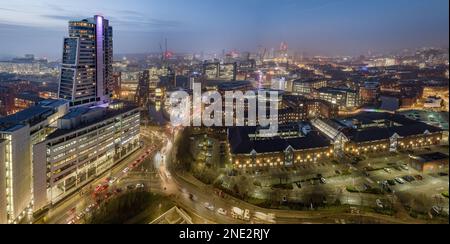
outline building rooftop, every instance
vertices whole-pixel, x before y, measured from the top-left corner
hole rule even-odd
[[[355,91],[351,89],[345,88],[341,88],[327,87],[323,87],[318,89],[318,92],[325,93],[334,93],[332,94],[339,93],[348,92],[352,92],[354,93]]]
[[[362,113],[353,117],[342,120],[335,119],[334,121],[349,139],[356,142],[362,142],[380,140],[388,139],[395,134],[404,137],[423,134],[427,131],[431,133],[441,132],[441,129],[421,122],[412,120],[405,117],[403,115],[387,113],[374,113],[369,112],[365,113]]]
[[[132,103],[123,102],[123,106],[113,108],[109,107],[101,107],[85,108],[83,107],[74,109],[69,113],[60,119],[57,126],[60,127],[46,138],[52,139],[80,129],[85,128],[105,120],[109,119],[138,108],[137,106]],[[81,119],[73,124],[71,124],[70,128],[61,128],[60,123],[61,120],[71,120],[74,119]]]
[[[252,83],[249,81],[231,81],[227,82],[221,81],[209,81],[206,83],[211,84],[219,83],[217,85],[219,90],[225,91],[232,90],[245,89],[249,87],[252,87]]]
[[[260,138],[255,140],[252,135],[256,134],[259,129],[258,127],[233,127],[229,129],[228,138],[231,150],[233,154],[250,154],[253,150],[259,153],[264,153],[281,152],[286,150],[290,146],[295,150],[299,150],[319,148],[330,146],[330,141],[317,131],[312,131],[305,135],[300,135],[293,137],[285,137],[277,136],[269,138]],[[301,129],[297,124],[297,130]]]
[[[44,100],[44,99],[40,97],[36,94],[28,92],[24,92],[19,94],[18,93],[17,98],[21,99],[35,102],[39,102],[43,100]]]
[[[309,78],[311,79],[299,79],[292,81],[295,83],[312,83],[325,81],[325,79],[313,78]]]
[[[36,105],[9,116],[0,118],[0,130],[9,128],[19,124],[28,124],[32,126],[45,120],[49,116],[55,112],[55,109],[67,103],[67,101],[61,100],[54,100],[50,99],[48,100],[44,100],[40,102]]]
[[[52,113],[54,111],[50,108],[48,108],[40,106],[34,106],[9,116],[2,118],[0,118],[0,126],[6,127],[15,125],[16,124],[27,123],[31,123],[36,122],[47,115]]]
[[[0,130],[4,130],[17,125],[23,124],[27,124],[31,126],[39,123],[48,118],[48,116],[52,115],[58,107],[62,106],[68,102],[63,100],[59,100],[47,99],[49,100],[44,100],[40,102],[35,106],[26,109],[9,116],[0,119]]]

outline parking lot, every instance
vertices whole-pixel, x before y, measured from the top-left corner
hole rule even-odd
[[[409,166],[409,153],[403,153],[386,153],[382,155],[366,155],[357,163],[344,160],[312,163],[308,165],[298,165],[291,167],[261,170],[256,170],[247,174],[255,181],[259,182],[260,186],[254,187],[252,196],[256,198],[292,202],[306,202],[313,197],[321,197],[324,202],[330,203],[338,200],[343,204],[356,205],[376,208],[382,205],[398,205],[411,211],[427,213],[437,206],[444,215],[448,215],[448,209],[449,203],[448,198],[444,197],[443,193],[448,192],[449,185],[448,168],[439,174],[424,174],[414,169]],[[429,152],[445,152],[449,147],[437,147],[429,149],[425,149],[416,153]]]

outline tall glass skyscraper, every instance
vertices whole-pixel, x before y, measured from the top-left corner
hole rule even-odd
[[[69,100],[72,107],[77,106],[101,104],[109,101],[111,95],[113,82],[113,73],[112,69],[113,55],[112,27],[109,25],[109,21],[101,16],[95,16],[92,18],[85,19],[78,21],[69,21],[69,37],[64,38],[61,74],[59,86],[59,98]]]

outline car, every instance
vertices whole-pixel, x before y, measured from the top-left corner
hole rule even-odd
[[[100,193],[105,190],[110,186],[107,185],[100,184],[95,188],[94,193]]]
[[[133,190],[135,187],[135,185],[128,185],[127,188],[129,190]]]
[[[389,173],[389,175],[392,171],[392,170],[388,168],[387,168],[382,169],[387,173]]]
[[[204,207],[211,211],[215,211],[213,210],[215,209],[213,205],[208,202],[205,202],[204,205]]]
[[[189,195],[189,199],[193,201],[196,201],[197,199],[197,197],[191,193]]]
[[[76,216],[76,220],[80,220],[84,218],[83,217],[86,215],[83,213],[81,213]]]
[[[323,176],[322,178],[321,176],[320,181],[322,184],[326,184],[326,180]]]
[[[396,185],[396,181],[394,180],[387,180],[388,184],[391,186],[395,186]]]
[[[142,183],[138,183],[137,185],[136,183],[136,188],[139,189],[139,188],[143,188],[146,186]]]
[[[381,200],[379,199],[377,199],[376,202],[377,207],[381,208],[385,208],[384,207]]]
[[[227,211],[222,208],[219,208],[217,211],[218,214],[226,216],[227,215]]]
[[[400,168],[402,168],[404,170],[409,170],[409,167],[408,166],[404,164],[405,165],[401,165]]]
[[[128,168],[130,167],[126,167],[122,172],[126,174],[127,173],[128,173],[130,169]]]
[[[410,183],[416,180],[415,179],[415,178],[411,176],[405,176],[401,178]]]
[[[96,193],[101,191],[101,190],[103,186],[104,185],[99,184],[99,186],[98,184],[94,190],[95,193],[96,191]]]
[[[415,175],[414,178],[419,181],[422,181],[424,178],[420,175]]]
[[[405,184],[406,182],[401,178],[395,178],[395,181],[400,184]]]
[[[440,215],[442,211],[442,208],[438,206],[433,206],[431,210],[434,215]]]
[[[114,190],[115,195],[116,194],[120,194],[122,191],[122,189],[120,188],[118,188]]]
[[[337,170],[335,170],[335,174],[338,175],[342,174],[341,173],[341,171]]]
[[[363,184],[363,189],[366,190],[371,189],[371,186],[366,183]]]
[[[109,179],[108,182],[110,184],[114,184],[117,180],[117,178],[115,177],[113,177]]]
[[[297,187],[301,189],[302,187],[302,186],[301,182],[296,182]]]
[[[383,189],[388,193],[392,193],[393,192],[391,188],[389,186],[385,185]]]

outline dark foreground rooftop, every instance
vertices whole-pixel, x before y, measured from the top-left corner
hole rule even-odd
[[[357,142],[363,142],[381,140],[389,139],[395,134],[396,134],[402,137],[406,137],[416,135],[421,135],[427,132],[432,133],[442,132],[442,129],[421,122],[409,119],[402,115],[387,113],[372,113],[363,113],[353,117],[342,120],[334,120],[337,124],[347,128],[343,130],[346,136],[351,140]]]
[[[233,154],[250,154],[253,150],[259,153],[265,153],[284,152],[290,145],[295,150],[301,150],[327,147],[331,144],[323,135],[316,131],[312,131],[306,135],[284,138],[279,136],[268,138],[261,138],[255,139],[250,137],[259,129],[256,127],[233,127],[229,129],[228,140]]]

